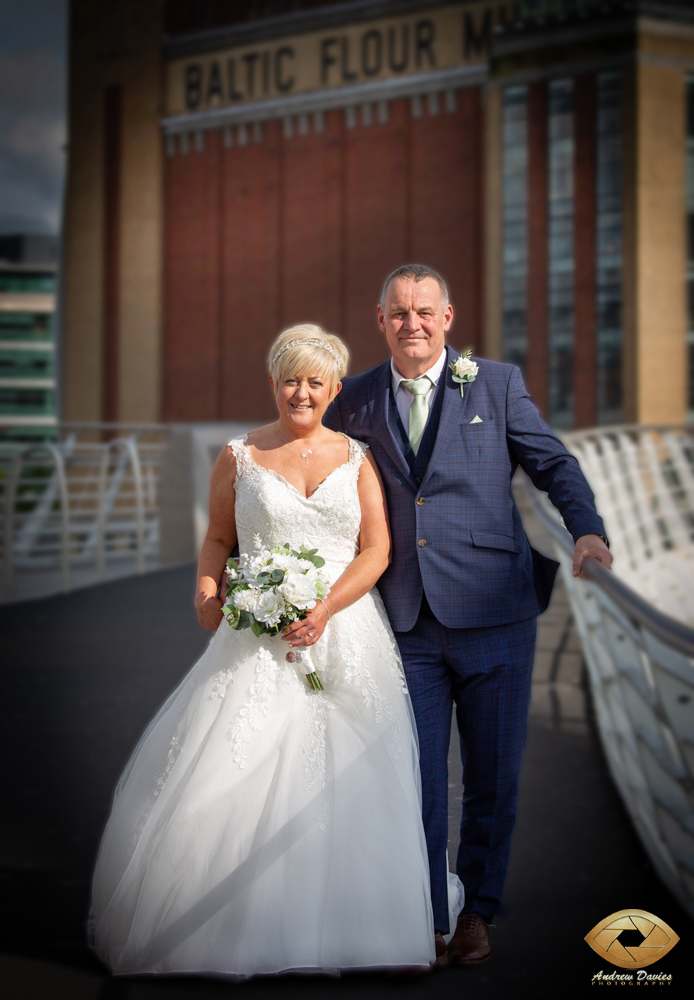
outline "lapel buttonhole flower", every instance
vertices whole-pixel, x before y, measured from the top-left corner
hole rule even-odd
[[[471,360],[472,349],[470,347],[449,364],[452,374],[452,380],[460,385],[461,398],[463,398],[463,392],[464,384],[474,381],[478,373],[479,369],[477,363]]]

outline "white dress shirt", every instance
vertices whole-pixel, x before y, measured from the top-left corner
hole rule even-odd
[[[401,386],[401,381],[410,381],[399,373],[391,357],[391,371],[393,392],[398,412],[406,432],[409,432],[409,412],[415,396],[408,389]],[[425,398],[430,412],[437,386],[446,362],[446,352],[445,347],[439,358],[421,377],[425,375],[430,379],[432,384]]]

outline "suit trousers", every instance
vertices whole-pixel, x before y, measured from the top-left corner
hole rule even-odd
[[[494,917],[501,895],[508,862],[511,836],[515,820],[520,769],[526,737],[536,633],[536,618],[505,625],[476,628],[451,629],[436,621],[425,600],[416,624],[410,631],[395,633],[402,659],[415,715],[420,749],[424,825],[429,855],[434,927],[445,934],[449,929],[447,894],[448,788],[448,757],[453,704],[459,731],[464,790],[460,840],[456,868],[465,889],[465,911],[479,913],[488,923]]]

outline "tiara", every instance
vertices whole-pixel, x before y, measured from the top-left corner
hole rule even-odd
[[[280,356],[290,349],[297,346],[314,346],[319,347],[331,353],[338,367],[338,373],[342,368],[341,362],[334,349],[329,343],[318,339],[312,339],[300,339],[291,341],[280,349],[272,358],[271,365],[273,369]]]

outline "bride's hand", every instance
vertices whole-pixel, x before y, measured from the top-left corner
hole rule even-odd
[[[282,639],[289,642],[290,647],[299,646],[309,646],[315,644],[322,634],[329,619],[328,613],[324,606],[321,602],[317,602],[316,606],[308,612],[307,617],[288,626],[281,634]]]
[[[217,630],[223,618],[222,610],[223,602],[218,598],[214,596],[209,596],[200,595],[196,598],[195,605],[199,622],[204,628],[215,631]]]

